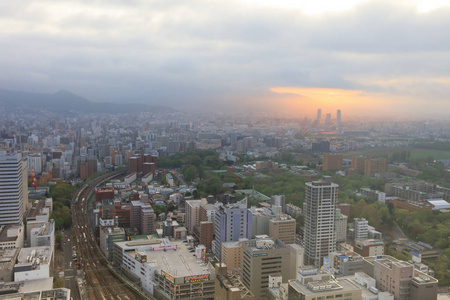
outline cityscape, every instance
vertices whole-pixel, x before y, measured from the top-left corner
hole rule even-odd
[[[28,0],[0,4],[0,129],[0,300],[191,299],[246,300],[450,300],[450,91],[447,30],[450,7],[445,1],[405,0],[398,3],[374,0],[334,1],[244,0],[220,1],[98,1],[36,2]]]

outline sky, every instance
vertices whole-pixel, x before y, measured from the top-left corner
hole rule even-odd
[[[221,0],[128,0],[30,1],[0,1],[0,89],[53,93],[65,89],[93,101],[136,102],[165,105],[180,109],[220,111],[225,112],[252,110],[311,117],[320,106],[323,114],[341,109],[344,115],[417,116],[449,116],[450,109],[450,0],[415,0],[377,1],[355,0],[339,1],[311,0]]]

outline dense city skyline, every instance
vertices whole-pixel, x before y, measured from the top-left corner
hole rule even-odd
[[[341,108],[347,115],[381,114],[417,116],[444,116],[449,103],[448,51],[450,47],[445,33],[450,24],[447,17],[450,7],[443,1],[402,1],[395,4],[377,1],[340,1],[338,5],[324,1],[314,1],[314,4],[279,0],[276,5],[266,1],[238,1],[140,2],[129,3],[100,1],[94,2],[76,1],[60,3],[48,2],[5,2],[0,5],[2,56],[0,60],[2,89],[52,93],[65,89],[93,101],[139,102],[194,109],[199,108],[228,111],[251,109],[312,116],[318,106],[329,113]]]

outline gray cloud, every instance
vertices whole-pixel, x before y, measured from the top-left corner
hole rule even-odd
[[[245,6],[236,1],[116,1],[74,1],[70,2],[36,1],[4,1],[0,5],[0,81],[3,88],[48,92],[66,89],[95,101],[161,101],[165,104],[192,106],[199,104],[242,106],[244,99],[250,106],[264,98],[264,103],[274,108],[281,98],[267,91],[275,86],[315,87],[353,89],[410,97],[415,101],[433,101],[450,104],[448,79],[450,38],[447,33],[450,28],[449,7],[422,14],[407,6],[398,6],[377,2],[368,3],[346,12],[313,16],[304,15],[302,11]]]

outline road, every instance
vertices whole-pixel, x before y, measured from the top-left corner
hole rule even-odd
[[[71,290],[71,296],[74,300],[78,300],[79,296],[77,287],[76,278],[77,270],[72,259],[72,246],[73,248],[72,239],[72,231],[67,229],[64,233],[63,243],[64,259],[64,273],[65,287]]]

